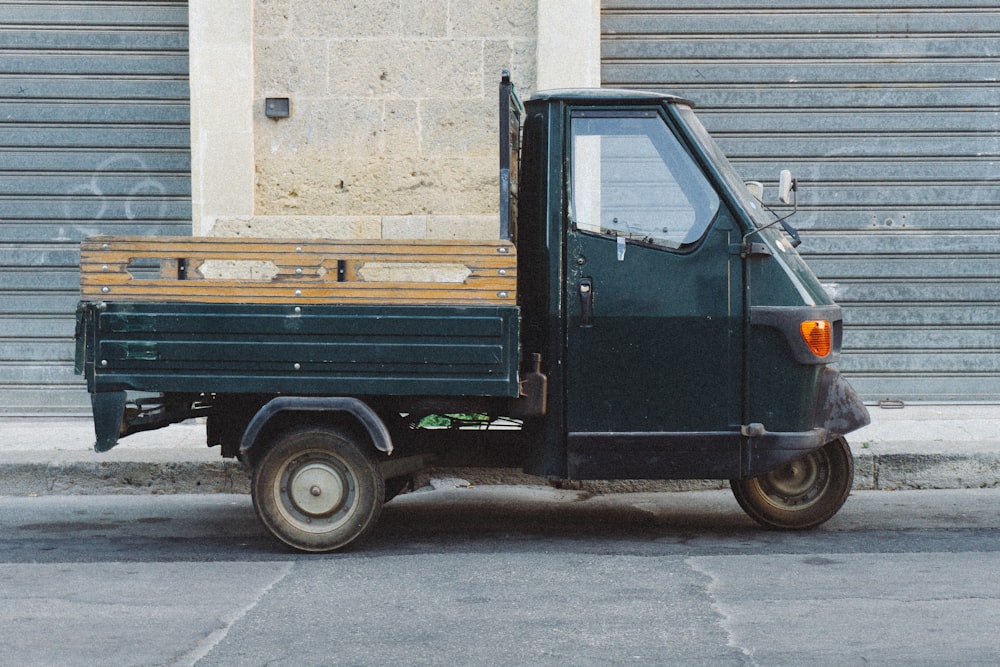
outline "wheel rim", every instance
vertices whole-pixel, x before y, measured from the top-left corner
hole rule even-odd
[[[759,477],[755,480],[767,502],[777,508],[785,510],[801,510],[811,507],[819,501],[830,482],[830,462],[825,452],[821,450],[817,450],[800,459],[795,460]]]
[[[301,530],[313,533],[323,533],[335,529],[349,519],[357,506],[358,498],[357,483],[350,471],[339,458],[323,451],[310,451],[302,454],[289,461],[275,482],[274,493],[277,507],[287,520]]]

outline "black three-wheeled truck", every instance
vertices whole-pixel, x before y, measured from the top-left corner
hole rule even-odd
[[[801,259],[776,216],[748,190],[683,98],[617,89],[538,92],[522,106],[506,76],[500,86],[500,235],[495,241],[420,241],[210,238],[91,238],[82,243],[82,294],[77,323],[77,371],[85,375],[92,398],[98,452],[130,434],[197,417],[206,418],[208,444],[251,465],[254,507],[272,534],[299,550],[328,552],[352,543],[374,527],[383,505],[426,465],[517,466],[551,480],[727,478],[747,514],[765,525],[791,529],[813,528],[837,513],[852,487],[853,461],[844,435],[868,423],[868,413],[833,364],[839,356],[842,314]]]

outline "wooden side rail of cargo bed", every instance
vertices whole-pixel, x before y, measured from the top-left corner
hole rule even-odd
[[[86,239],[81,246],[81,291],[82,299],[157,302],[262,303],[516,305],[516,249],[510,241],[308,240],[196,237],[97,237]]]

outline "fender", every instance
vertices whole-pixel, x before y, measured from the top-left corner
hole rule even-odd
[[[391,436],[385,424],[369,406],[356,398],[346,397],[291,397],[287,396],[273,399],[264,405],[250,421],[241,439],[239,450],[241,459],[251,450],[266,423],[278,413],[289,411],[345,412],[356,418],[367,431],[377,449],[389,455],[394,451]]]
[[[813,427],[811,431],[786,433],[767,431],[762,424],[752,424],[743,427],[743,435],[747,437],[744,453],[743,478],[752,477],[771,471],[816,449],[837,438],[864,427],[870,423],[869,412],[855,391],[837,370],[828,367],[823,369],[819,378],[817,395],[814,410]]]
[[[814,426],[823,428],[830,432],[831,438],[841,436],[869,425],[871,421],[870,414],[855,390],[838,371],[832,368],[824,368],[819,379]]]

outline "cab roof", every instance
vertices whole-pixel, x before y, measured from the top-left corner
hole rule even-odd
[[[637,90],[610,88],[568,88],[536,91],[529,99],[533,101],[552,101],[561,100],[578,102],[588,100],[603,102],[624,101],[662,101],[673,104],[694,105],[690,100],[671,94]]]

